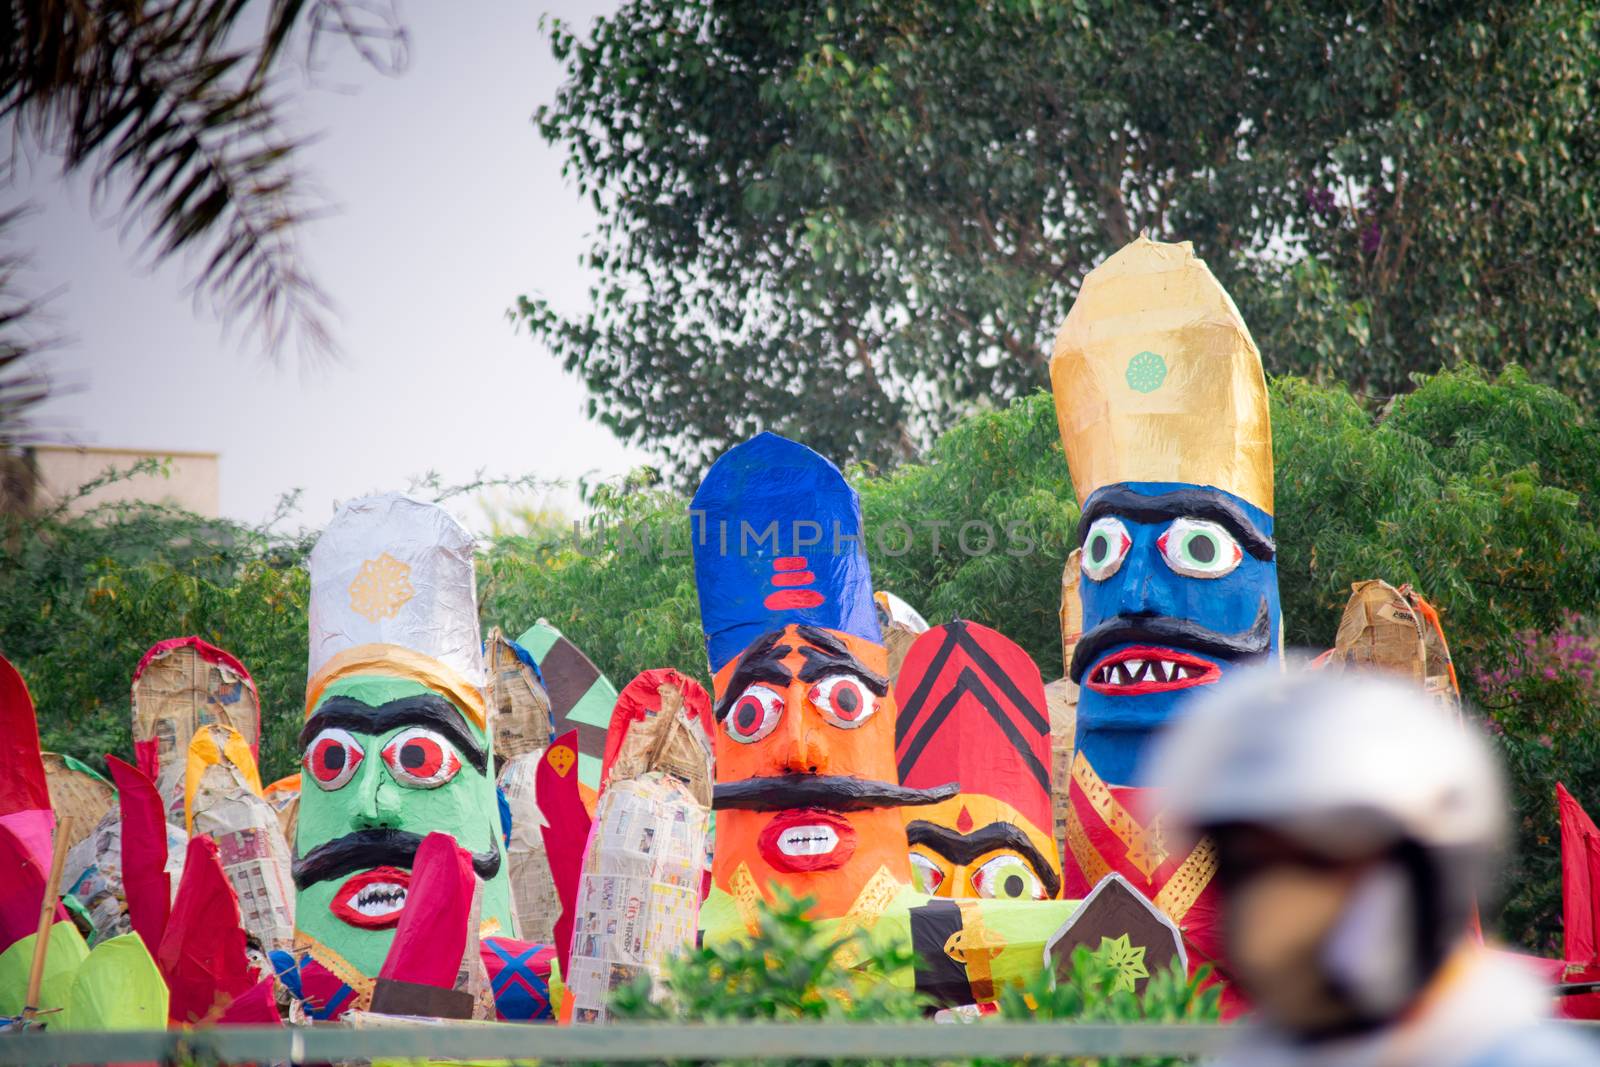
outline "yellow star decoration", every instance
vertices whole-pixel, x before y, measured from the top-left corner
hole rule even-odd
[[[410,566],[385,552],[375,559],[365,561],[349,587],[350,603],[352,610],[374,623],[397,614],[403,605],[416,594],[409,580]]]
[[[1128,935],[1124,934],[1114,939],[1103,936],[1095,956],[1117,972],[1114,991],[1134,991],[1138,980],[1150,977],[1145,962],[1145,946],[1130,946]]]

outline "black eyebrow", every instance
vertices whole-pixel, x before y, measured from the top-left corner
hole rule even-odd
[[[1093,520],[1108,514],[1147,524],[1187,517],[1208,520],[1223,526],[1254,558],[1269,562],[1275,560],[1275,544],[1273,539],[1260,530],[1242,508],[1213,491],[1196,488],[1179,489],[1152,496],[1140,494],[1121,485],[1111,485],[1096,491],[1084,507],[1077,530],[1078,544],[1083,545]]]
[[[424,726],[443,734],[479,773],[485,773],[487,768],[487,750],[467,730],[462,720],[462,713],[447,699],[437,694],[429,693],[403,697],[374,707],[352,697],[341,695],[330,697],[307,721],[299,735],[299,745],[302,751],[319,732],[331,727],[378,735],[403,725]]]
[[[1022,855],[1039,875],[1049,898],[1054,899],[1060,891],[1060,877],[1021,828],[1009,823],[990,823],[964,835],[953,829],[925,820],[912,820],[906,825],[908,844],[926,846],[957,865],[969,865],[984,853],[1002,848],[1010,849]]]
[[[885,696],[889,687],[887,679],[866,667],[855,657],[847,652],[842,655],[834,654],[820,649],[803,646],[799,649],[806,662],[797,675],[801,681],[811,682],[832,673],[843,672],[855,676],[870,690],[880,697]]]
[[[725,718],[732,705],[750,684],[756,682],[769,682],[787,686],[793,679],[793,674],[780,662],[793,650],[789,645],[779,643],[784,633],[783,628],[767,632],[753,642],[742,654],[739,665],[730,676],[725,693],[714,707],[714,718],[719,723]]]

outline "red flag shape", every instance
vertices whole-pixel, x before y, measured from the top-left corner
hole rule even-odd
[[[1573,796],[1559,782],[1556,787],[1562,851],[1564,954],[1569,963],[1600,963],[1600,895],[1595,891],[1600,884],[1600,870],[1596,870],[1593,860],[1600,857],[1600,830]]]
[[[51,832],[54,826],[54,815],[41,755],[34,705],[26,683],[11,662],[0,655],[0,769],[0,823],[9,828],[40,864],[48,868],[52,854]]]
[[[575,918],[574,912],[583,856],[592,820],[579,794],[577,769],[578,733],[575,728],[564,734],[549,747],[537,766],[535,786],[538,805],[545,822],[542,833],[552,876],[563,909],[553,931],[563,976],[569,973],[571,940]]]
[[[117,790],[122,828],[121,856],[124,893],[132,926],[144,942],[152,957],[159,959],[159,949],[168,924],[171,901],[171,882],[165,868],[168,856],[166,826],[162,801],[152,781],[137,769],[114,755],[107,754],[107,764]]]
[[[470,855],[448,833],[434,832],[427,835],[415,854],[406,902],[393,941],[380,971],[380,978],[446,989],[453,987],[465,953],[475,884]]]
[[[234,1000],[258,982],[247,958],[237,899],[220,865],[217,846],[209,836],[196,836],[189,841],[183,874],[156,960],[171,992],[169,1019],[174,1024],[191,1024],[216,1020]]]

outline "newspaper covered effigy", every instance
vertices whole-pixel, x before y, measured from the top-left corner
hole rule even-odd
[[[554,734],[554,720],[550,698],[540,678],[538,668],[531,654],[496,627],[491,630],[483,646],[488,680],[486,692],[497,757],[502,767],[510,760],[527,753],[547,749]]]
[[[1407,584],[1397,588],[1379,579],[1354,583],[1335,637],[1335,646],[1320,662],[1328,668],[1354,668],[1375,670],[1411,679],[1450,713],[1460,716],[1460,692],[1451,656],[1437,613],[1430,603]]]
[[[255,683],[243,665],[230,654],[194,636],[164,640],[148,650],[136,668],[132,683],[132,730],[137,766],[155,783],[165,803],[168,822],[180,822],[184,802],[185,758],[191,738],[202,725],[219,723],[236,729],[254,754],[259,754],[260,706]]]
[[[107,780],[73,757],[44,751],[42,757],[52,805],[58,820],[70,816],[73,820],[68,839],[69,849],[89,836],[100,821],[116,804],[116,791]]]
[[[1069,554],[1063,571],[1059,615],[1064,676],[1047,684],[1045,690],[1051,737],[1051,781],[1054,833],[1059,855],[1068,856],[1067,827],[1071,772],[1074,756],[1079,687],[1069,678],[1072,658],[1082,630],[1082,604],[1079,591],[1081,560],[1081,549],[1074,548]]]
[[[279,825],[277,814],[266,800],[255,792],[248,773],[230,758],[238,754],[237,734],[218,745],[213,736],[229,728],[215,725],[204,727],[191,742],[190,767],[202,766],[191,797],[192,834],[209,836],[215,841],[223,870],[238,899],[242,927],[264,952],[288,948],[292,945],[294,892],[290,852]]]
[[[553,942],[555,925],[560,913],[560,899],[550,869],[542,832],[543,820],[538,806],[536,786],[537,769],[546,749],[541,747],[518,755],[503,765],[498,783],[511,813],[511,831],[507,852],[514,918],[518,937],[526,941],[547,944]]]
[[[647,672],[619,698],[619,706],[641,695],[655,710],[638,718],[612,719],[626,730],[618,745],[607,744],[610,761],[585,857],[577,897],[569,970],[565,979],[575,1022],[604,1022],[610,991],[643,975],[659,978],[662,963],[671,955],[694,945],[698,924],[711,799],[712,756],[704,725],[709,716],[709,699],[698,685],[674,672]],[[665,674],[672,680],[654,684]]]
[[[122,826],[120,811],[114,807],[91,828],[91,832],[69,850],[63,867],[62,894],[75,898],[89,916],[92,926],[90,944],[132,932],[133,926],[128,911],[121,872]],[[172,885],[176,887],[181,876],[188,837],[182,829],[169,823],[167,827],[167,870]]]
[[[294,845],[298,810],[302,783],[300,774],[296,773],[274,781],[263,788],[263,797],[272,807],[277,816],[284,839],[292,849]]]

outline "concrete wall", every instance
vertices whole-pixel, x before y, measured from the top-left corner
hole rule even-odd
[[[220,482],[218,453],[40,445],[32,450],[40,481],[38,503],[45,507],[57,502],[111,467],[121,470],[129,468],[142,459],[153,458],[166,462],[167,475],[142,475],[104,487],[72,505],[73,512],[81,512],[102,503],[124,501],[170,503],[209,518],[219,516]]]

